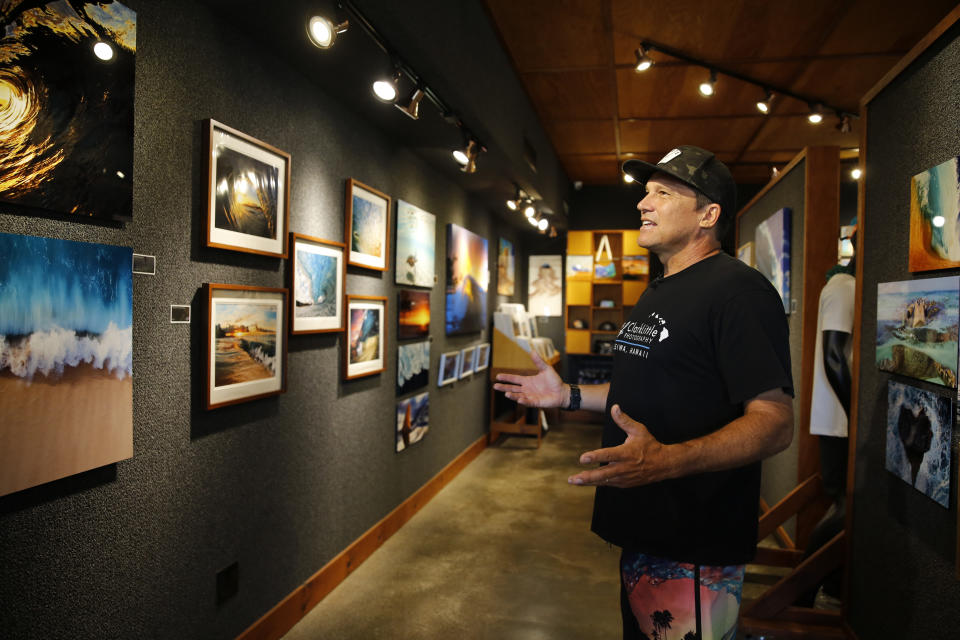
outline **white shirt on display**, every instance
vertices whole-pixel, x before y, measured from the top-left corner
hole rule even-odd
[[[823,345],[822,332],[827,331],[837,331],[851,334],[851,338],[847,343],[844,354],[847,362],[848,368],[852,369],[852,340],[855,300],[855,279],[851,274],[841,273],[832,276],[821,292],[816,335],[814,374],[810,418],[810,434],[837,437],[848,437],[848,418],[826,375],[823,358]]]

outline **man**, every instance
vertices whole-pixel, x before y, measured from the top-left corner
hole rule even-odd
[[[530,377],[500,374],[495,388],[523,405],[603,411],[607,416],[601,449],[582,454],[580,463],[604,465],[572,476],[567,480],[574,485],[597,486],[592,530],[621,549],[621,601],[625,638],[671,637],[732,638],[735,634],[744,564],[752,558],[756,542],[760,460],[788,447],[793,437],[792,388],[787,325],[779,295],[759,272],[720,252],[720,240],[735,211],[736,189],[730,172],[710,151],[683,145],[671,151],[655,165],[636,160],[626,161],[623,169],[647,190],[640,204],[639,244],[658,255],[665,274],[651,282],[615,339],[611,382],[607,385],[569,386],[534,354],[539,373]]]

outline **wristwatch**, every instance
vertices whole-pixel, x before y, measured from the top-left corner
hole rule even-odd
[[[579,409],[581,404],[581,394],[579,386],[575,384],[570,384],[570,393],[568,406],[563,409],[567,411],[575,411]]]

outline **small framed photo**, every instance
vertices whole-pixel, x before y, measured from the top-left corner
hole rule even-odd
[[[206,121],[205,136],[206,160],[208,169],[206,239],[207,246],[278,257],[286,258],[291,166],[291,155],[235,129],[210,119]]]
[[[438,377],[438,386],[443,386],[451,383],[458,379],[460,366],[461,351],[454,351],[441,354]]]
[[[208,306],[208,321],[206,345],[206,359],[205,408],[209,410],[282,393],[286,390],[285,366],[286,358],[285,314],[287,307],[287,289],[208,283],[206,287]]]
[[[430,292],[405,289],[400,289],[398,295],[398,339],[419,338],[425,338],[429,336],[431,312],[430,305]]]
[[[476,351],[475,345],[462,350],[461,355],[460,370],[459,377],[462,379],[472,374],[474,370],[474,359]]]
[[[380,271],[387,270],[388,252],[388,231],[390,227],[390,215],[391,197],[350,177],[346,186],[346,216],[345,226],[348,255],[348,264]]]
[[[290,283],[291,298],[290,303],[290,334],[335,332],[344,330],[344,315],[343,308],[345,273],[344,243],[325,240],[291,232],[290,237],[291,248]]]
[[[490,343],[483,343],[477,347],[475,358],[475,365],[474,370],[475,372],[487,369],[489,365],[490,347]]]
[[[387,302],[386,297],[348,295],[346,316],[348,344],[344,352],[344,378],[348,380],[381,373],[384,369],[386,343],[385,322]]]

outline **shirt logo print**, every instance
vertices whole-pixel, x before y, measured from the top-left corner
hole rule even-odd
[[[670,334],[665,321],[658,313],[652,312],[643,322],[628,321],[624,323],[614,343],[614,351],[617,352],[642,358],[647,358],[652,347],[668,338]]]

